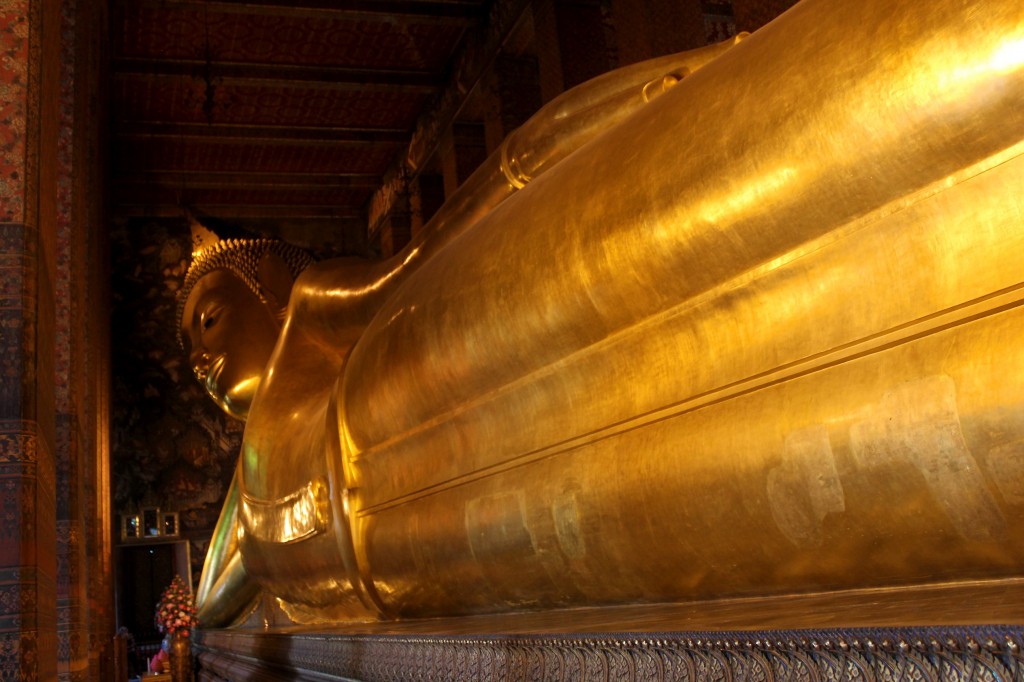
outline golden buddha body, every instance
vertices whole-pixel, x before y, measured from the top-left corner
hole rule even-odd
[[[530,155],[504,153],[486,167],[395,262],[330,261],[310,266],[295,282],[279,339],[251,400],[238,475],[237,517],[242,570],[216,558],[208,601],[233,600],[250,578],[279,599],[297,621],[441,615],[608,604],[698,601],[712,598],[1020,578],[1024,564],[1024,390],[1021,386],[1024,144],[1024,6],[1015,0],[850,3],[807,0],[740,44],[670,68],[678,84],[644,104],[620,109],[577,150],[514,182]],[[206,275],[190,290],[182,327],[195,359],[204,353],[205,299],[223,297],[222,284]],[[537,127],[565,136],[593,112],[582,105],[570,116],[526,125],[526,138],[544,140]],[[591,102],[625,101],[653,79],[646,72],[637,87],[602,90]],[[273,281],[273,262],[260,270]]]

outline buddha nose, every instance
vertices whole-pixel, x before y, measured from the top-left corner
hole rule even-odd
[[[209,353],[204,349],[197,349],[191,354],[190,361],[195,375],[200,382],[204,381],[208,373],[211,359]]]

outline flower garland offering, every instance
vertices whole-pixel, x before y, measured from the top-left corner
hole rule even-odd
[[[155,622],[160,632],[172,636],[180,634],[185,637],[189,637],[191,630],[198,625],[197,611],[191,590],[186,585],[179,575],[175,577],[164,592],[156,610]]]

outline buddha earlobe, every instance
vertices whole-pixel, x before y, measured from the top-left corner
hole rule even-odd
[[[295,279],[291,274],[289,267],[283,258],[272,252],[266,252],[260,259],[257,273],[258,281],[266,296],[268,303],[276,317],[283,318]]]

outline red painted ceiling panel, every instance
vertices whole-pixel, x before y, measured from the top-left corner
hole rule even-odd
[[[212,122],[234,124],[337,127],[342,128],[378,128],[411,130],[416,117],[426,100],[426,95],[420,94],[379,91],[364,91],[309,87],[288,87],[277,85],[221,85],[214,80],[212,94]],[[116,121],[169,121],[195,123],[211,122],[203,111],[208,96],[205,84],[197,78],[179,77],[126,76],[118,79],[112,90],[113,114]]]
[[[182,203],[216,205],[237,215],[268,207],[265,216],[298,215],[359,215],[372,193],[409,146],[416,123],[445,83],[450,63],[485,3],[472,0],[362,0],[293,4],[285,0],[111,0],[111,173],[118,181],[112,196],[114,207],[130,207],[128,214],[166,214]],[[334,175],[329,187],[318,186],[315,174]],[[217,173],[246,175],[221,185]],[[343,176],[363,174],[357,186],[345,185]],[[204,173],[211,174],[189,189],[186,184]],[[184,186],[168,187],[178,177]]]
[[[201,188],[179,188],[151,185],[143,186],[125,185],[114,189],[114,200],[123,204],[176,204],[199,205],[207,204],[257,206],[302,205],[324,207],[361,206],[369,199],[370,189],[305,189],[301,190],[268,188],[254,189],[232,188],[223,189]]]
[[[330,17],[275,16],[266,14],[243,15],[232,12],[207,11],[193,6],[175,7],[171,5],[159,7],[127,3],[115,21],[115,57],[156,57],[182,59],[205,59],[208,53],[213,60],[228,61],[327,66],[368,67],[383,69],[411,69],[437,71],[443,68],[460,39],[463,29],[460,25],[431,22],[348,20]]]
[[[290,144],[262,144],[258,146],[236,141],[178,140],[167,138],[127,141],[115,146],[113,158],[114,167],[121,173],[144,171],[251,172],[280,173],[365,173],[382,174],[397,152],[397,147],[392,145],[352,146],[327,145],[317,146]]]

